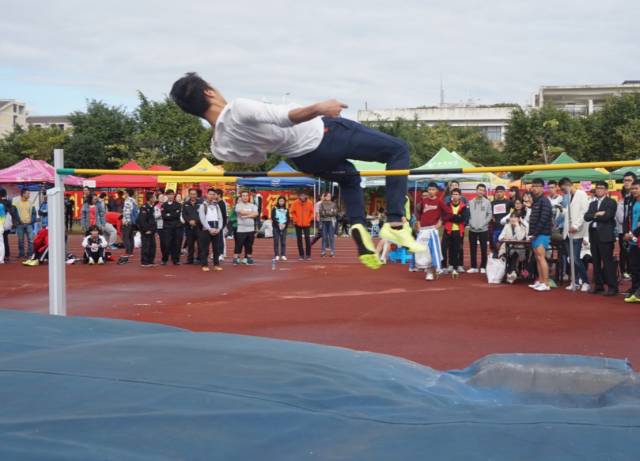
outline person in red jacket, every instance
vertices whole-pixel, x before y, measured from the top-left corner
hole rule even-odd
[[[444,218],[444,229],[443,238],[447,251],[449,263],[448,270],[455,278],[459,273],[464,271],[463,264],[460,257],[461,254],[460,249],[463,240],[465,225],[468,221],[468,209],[461,199],[461,192],[458,188],[451,190],[451,200],[448,206],[446,204],[447,211]]]
[[[48,227],[43,227],[37,234],[33,241],[33,255],[27,260],[23,261],[23,265],[28,266],[38,266],[42,262],[48,259]]]
[[[290,210],[291,221],[294,223],[296,234],[300,260],[311,260],[310,228],[313,222],[314,214],[314,205],[308,198],[307,194],[302,192],[299,196],[293,203]],[[304,248],[302,239],[304,234]]]

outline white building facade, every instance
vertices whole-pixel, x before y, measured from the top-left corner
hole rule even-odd
[[[532,106],[535,108],[540,108],[548,104],[576,116],[588,115],[592,114],[601,108],[608,97],[621,95],[627,93],[640,92],[640,81],[626,81],[621,84],[605,85],[580,85],[558,86],[542,86],[532,99]]]
[[[372,122],[379,123],[392,122],[399,119],[423,123],[431,126],[441,123],[456,127],[465,127],[474,128],[482,132],[489,141],[496,143],[500,143],[504,141],[508,123],[512,112],[517,106],[512,105],[479,106],[446,104],[441,106],[429,107],[389,109],[359,110],[357,116],[358,122]]]
[[[25,103],[15,100],[10,100],[6,99],[4,100],[0,100],[0,138],[4,137],[12,133],[18,125],[19,126],[25,129],[27,128],[27,112]]]
[[[72,128],[73,125],[67,116],[27,116],[27,122],[28,126],[33,127],[47,128],[52,127],[56,127],[64,130]]]

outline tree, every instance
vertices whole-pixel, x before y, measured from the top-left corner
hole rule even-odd
[[[139,104],[133,115],[136,126],[134,139],[136,158],[154,153],[154,161],[165,164],[175,169],[182,170],[192,166],[209,152],[209,144],[211,137],[211,130],[206,129],[198,118],[184,112],[170,99],[166,98],[162,101],[150,101],[143,93],[139,92]]]
[[[640,93],[637,92],[608,98],[602,108],[587,119],[587,128],[589,153],[584,160],[622,160],[638,158],[638,147],[637,129],[640,118]]]
[[[508,124],[505,138],[504,159],[511,164],[525,164],[548,163],[560,153],[565,151],[577,158],[582,158],[586,151],[585,128],[582,119],[573,117],[567,113],[551,106],[544,107],[527,112],[521,108],[514,109]]]
[[[87,103],[87,112],[74,112],[69,117],[73,125],[73,134],[68,140],[65,147],[65,163],[71,167],[80,168],[113,168],[121,164],[122,160],[131,158],[133,137],[135,130],[135,121],[121,106],[109,106],[101,101],[92,100]]]
[[[4,168],[13,164],[23,158],[28,158],[52,162],[53,150],[57,148],[62,148],[68,139],[70,133],[57,127],[30,127],[26,130],[18,126],[13,132],[0,141],[0,167]]]

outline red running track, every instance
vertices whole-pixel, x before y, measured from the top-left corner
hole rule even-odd
[[[105,266],[73,265],[67,270],[69,314],[129,319],[168,324],[199,331],[227,332],[313,342],[396,355],[440,369],[460,368],[487,354],[521,352],[582,354],[629,359],[640,364],[640,305],[626,305],[621,297],[611,298],[557,289],[546,293],[535,293],[522,284],[490,286],[481,275],[464,274],[457,280],[446,278],[426,283],[422,273],[408,273],[406,266],[392,264],[378,271],[367,270],[358,264],[349,239],[338,239],[338,256],[332,259],[315,257],[311,262],[300,262],[295,258],[271,268],[271,240],[258,240],[256,252],[257,265],[253,267],[224,265],[224,271],[204,273],[197,266],[171,266],[142,269],[135,263],[119,266],[112,263]],[[46,313],[48,300],[47,266],[28,268],[14,262],[0,267],[0,275],[4,288],[0,307]],[[78,236],[73,236],[72,251],[79,255]],[[289,255],[295,254],[295,240],[289,239]]]

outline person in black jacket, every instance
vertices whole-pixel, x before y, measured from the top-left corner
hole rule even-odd
[[[591,202],[588,210],[584,217],[585,221],[589,222],[589,236],[594,269],[594,287],[589,291],[594,294],[603,292],[607,296],[615,296],[618,292],[618,286],[613,255],[614,243],[616,239],[615,230],[615,216],[617,208],[616,202],[608,196],[608,187],[606,182],[599,180],[596,184],[596,200]],[[609,289],[605,292],[604,287],[605,283]]]
[[[216,193],[218,197],[218,205],[223,215],[225,225],[222,230],[220,238],[218,240],[219,250],[220,256],[220,260],[223,260],[226,254],[226,247],[225,230],[228,223],[227,205],[224,199],[224,191],[221,189],[216,189]]]
[[[154,214],[155,196],[154,192],[146,192],[145,197],[145,204],[140,208],[136,223],[141,234],[141,267],[151,267],[155,265],[154,263],[156,251],[156,245],[155,236],[157,228]]]
[[[195,245],[199,237],[199,230],[201,226],[198,215],[198,209],[202,201],[198,197],[196,189],[190,189],[188,199],[182,204],[182,218],[185,224],[184,225],[186,238],[187,256],[186,264],[194,264]]]
[[[223,238],[223,230],[227,222],[226,207],[217,190],[212,188],[207,191],[207,199],[201,203],[198,209],[199,220],[201,224],[199,235],[199,257],[202,270],[206,272],[210,270],[208,266],[209,246],[212,246],[213,258],[213,267],[215,271],[221,271],[220,262],[220,256],[222,247],[221,242]]]
[[[17,212],[13,205],[7,198],[7,193],[4,188],[0,188],[0,201],[4,206],[7,213],[11,215],[13,223],[17,223]],[[9,238],[10,230],[0,229],[0,233],[1,231],[5,250],[5,263],[8,263],[10,258],[10,251]]]
[[[271,217],[273,228],[274,250],[274,256],[275,260],[281,260],[286,261],[286,247],[287,229],[290,222],[289,210],[288,210],[286,197],[282,196],[279,196],[275,205],[271,211]]]
[[[621,191],[622,201],[618,203],[618,207],[621,208],[621,221],[620,234],[618,235],[619,243],[619,263],[620,271],[625,279],[630,278],[631,268],[630,260],[631,258],[630,249],[631,245],[625,240],[624,236],[631,232],[631,217],[636,200],[631,192],[631,188],[633,184],[637,179],[636,175],[631,171],[627,171],[623,177],[623,187]]]
[[[161,205],[161,214],[163,222],[163,229],[161,234],[161,238],[164,242],[163,249],[165,250],[162,254],[162,265],[166,265],[170,256],[174,265],[180,265],[180,243],[181,237],[180,230],[181,222],[180,220],[182,205],[175,201],[175,194],[173,190],[169,189],[164,192],[167,197],[167,201]]]
[[[538,280],[529,287],[537,291],[549,291],[549,270],[546,258],[546,252],[550,247],[550,242],[552,230],[552,222],[553,216],[551,203],[548,198],[544,196],[544,182],[539,179],[533,179],[531,190],[533,197],[533,203],[529,223],[529,237],[536,262],[538,274]]]

